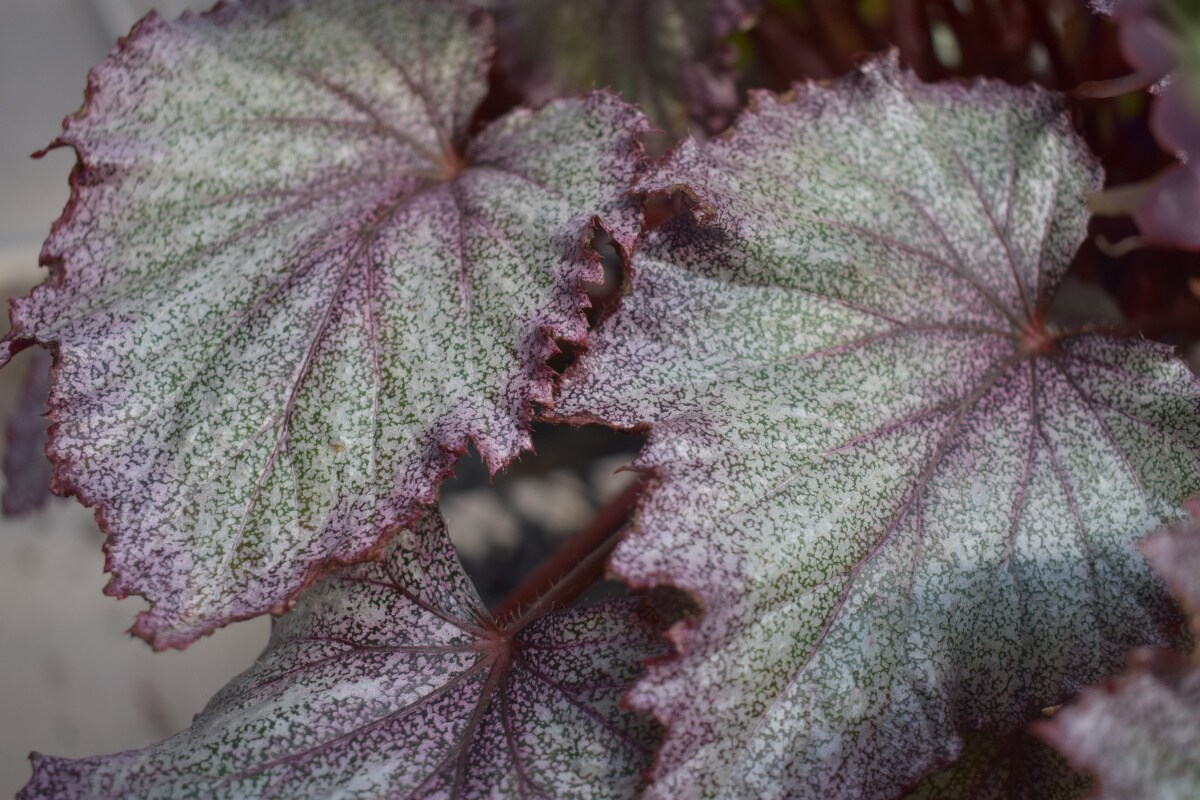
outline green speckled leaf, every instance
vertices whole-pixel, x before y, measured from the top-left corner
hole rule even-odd
[[[1074,766],[1096,777],[1096,791],[1088,797],[1097,800],[1192,800],[1200,796],[1200,651],[1194,652],[1189,662],[1167,650],[1143,650],[1134,654],[1132,665],[1125,674],[1088,689],[1052,719],[1038,726],[1038,732],[1066,756]],[[1194,521],[1143,541],[1141,549],[1189,613],[1195,634],[1200,638],[1200,522]]]
[[[109,533],[110,595],[142,594],[152,602],[133,629],[158,647],[181,646],[224,622],[283,607],[329,563],[362,560],[436,497],[437,484],[470,439],[495,471],[529,444],[530,403],[551,401],[551,373],[544,363],[558,339],[579,342],[586,333],[580,279],[599,279],[599,261],[585,248],[598,215],[622,247],[631,244],[638,218],[626,195],[639,163],[642,115],[609,94],[597,93],[506,116],[470,139],[468,124],[484,92],[490,27],[482,13],[431,0],[247,0],[169,23],[151,15],[90,74],[88,103],[56,143],[79,151],[71,202],[44,247],[51,280],[13,308],[13,331],[0,357],[31,342],[50,344],[57,353],[51,448],[57,486],[94,506]]]
[[[1057,330],[1044,322],[1044,309],[1085,231],[1084,193],[1100,184],[1099,170],[1070,125],[1057,95],[995,83],[928,86],[898,68],[894,57],[871,63],[830,87],[800,86],[787,101],[760,95],[732,135],[701,147],[688,143],[642,184],[650,192],[687,187],[700,206],[648,234],[633,261],[633,293],[592,337],[589,352],[564,383],[559,418],[650,428],[649,445],[636,463],[659,476],[629,536],[615,552],[612,569],[637,587],[668,583],[697,595],[707,615],[684,635],[684,656],[652,667],[630,696],[634,706],[653,711],[669,727],[649,797],[888,797],[960,755],[959,729],[1005,734],[1119,665],[1133,644],[1165,641],[1174,613],[1132,542],[1178,514],[1178,501],[1200,487],[1200,384],[1166,346]]]
[[[638,791],[660,729],[650,719],[620,708],[619,700],[647,658],[662,655],[666,647],[657,616],[631,598],[565,610],[498,628],[483,609],[435,513],[418,527],[400,534],[382,561],[332,574],[304,595],[292,611],[275,623],[270,644],[256,664],[216,695],[187,731],[145,749],[101,757],[70,760],[34,755],[34,776],[22,795],[23,800],[116,798],[338,798],[352,800],[419,798],[536,798],[540,800],[625,800]]]

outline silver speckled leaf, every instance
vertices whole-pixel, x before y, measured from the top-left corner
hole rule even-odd
[[[283,607],[329,563],[362,560],[435,498],[438,483],[471,439],[494,471],[529,444],[530,403],[551,401],[551,373],[544,363],[558,339],[579,342],[585,334],[580,279],[599,280],[599,261],[586,249],[597,214],[623,247],[636,235],[638,214],[625,195],[639,163],[642,115],[610,94],[598,93],[510,114],[468,139],[471,114],[484,93],[490,28],[483,13],[432,0],[248,0],[168,23],[151,15],[91,73],[86,109],[68,120],[58,143],[80,153],[71,202],[44,247],[52,279],[13,307],[13,331],[0,356],[31,341],[55,345],[58,369],[51,401],[56,485],[95,506],[109,533],[110,595],[143,594],[152,604],[133,629],[157,647],[181,646],[224,622]]]
[[[660,729],[651,719],[620,708],[619,701],[647,658],[662,655],[666,647],[657,617],[633,599],[564,610],[534,619],[518,630],[501,630],[491,622],[447,539],[440,517],[433,513],[413,531],[401,532],[384,560],[333,573],[301,598],[295,608],[275,624],[270,644],[257,663],[214,697],[188,730],[142,750],[75,760],[34,755],[34,776],[21,797],[63,800],[121,797],[154,798],[453,798],[624,799],[638,791]]]
[[[1134,655],[1132,666],[1125,674],[1088,689],[1052,719],[1038,726],[1039,733],[1068,757],[1076,767],[1096,776],[1097,790],[1089,797],[1095,800],[1191,800],[1200,797],[1200,651],[1194,652],[1189,662],[1173,652],[1141,650]],[[1143,552],[1190,614],[1195,635],[1200,639],[1200,523],[1195,521],[1142,542]]]
[[[1085,230],[1084,193],[1100,184],[1099,171],[1054,94],[992,82],[929,86],[899,69],[894,56],[872,62],[830,87],[799,86],[790,100],[761,95],[729,138],[684,146],[642,185],[651,192],[687,187],[699,204],[698,220],[681,214],[648,235],[633,261],[633,292],[596,333],[559,399],[560,417],[652,429],[638,464],[660,477],[612,562],[615,571],[636,586],[668,583],[697,595],[706,611],[679,660],[653,666],[630,696],[634,706],[652,711],[669,727],[649,797],[888,797],[959,754],[958,730],[1007,732],[1120,664],[1132,644],[1163,641],[1173,612],[1132,542],[1179,513],[1176,503],[1200,487],[1200,384],[1166,346],[1053,330],[1042,314]]]

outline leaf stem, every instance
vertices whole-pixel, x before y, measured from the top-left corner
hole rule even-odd
[[[513,620],[505,628],[510,635],[542,615],[566,606],[602,577],[608,556],[619,540],[619,535],[636,501],[646,486],[646,480],[641,477],[596,513],[592,520],[566,542],[495,607],[491,613],[497,621]]]

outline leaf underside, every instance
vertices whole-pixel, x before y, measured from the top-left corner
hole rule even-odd
[[[641,183],[646,192],[688,191],[698,206],[648,234],[633,261],[633,293],[592,336],[588,353],[564,382],[557,418],[651,428],[648,446],[636,463],[661,478],[613,559],[613,570],[637,587],[667,583],[697,595],[706,611],[677,661],[652,666],[630,697],[669,727],[648,797],[888,797],[960,754],[958,731],[986,730],[1002,736],[1120,664],[1131,645],[1164,641],[1174,615],[1132,542],[1179,512],[1176,503],[1200,486],[1200,385],[1165,346],[1052,330],[1041,315],[1085,231],[1084,194],[1100,185],[1100,173],[1053,94],[996,83],[927,86],[899,68],[893,54],[826,88],[799,85],[787,101],[760,95],[731,136],[701,147],[689,142]]]
[[[1200,796],[1200,652],[1194,652],[1189,662],[1172,651],[1138,651],[1126,673],[1088,690],[1039,728],[1039,733],[1080,769],[1096,776],[1095,800],[1189,800]],[[1194,632],[1200,636],[1200,524],[1195,521],[1147,539],[1141,546],[1151,563],[1189,613]]]
[[[34,755],[34,775],[21,798],[262,798],[540,798],[545,800],[631,797],[638,789],[659,731],[653,720],[619,708],[619,699],[646,659],[666,650],[656,616],[631,599],[560,611],[534,620],[512,635],[493,626],[447,539],[441,518],[433,514],[417,528],[401,533],[381,562],[361,565],[331,574],[302,597],[295,608],[275,623],[270,644],[257,663],[214,697],[188,730],[142,750],[74,761]]]
[[[501,46],[498,61],[528,103],[538,105],[560,96],[599,86],[610,86],[628,101],[642,105],[655,125],[678,137],[691,126],[700,131],[717,132],[728,126],[739,103],[732,66],[732,53],[723,40],[762,4],[760,0],[688,0],[535,0],[495,0]]]
[[[484,91],[491,28],[482,14],[434,0],[249,0],[171,22],[148,16],[91,74],[86,109],[68,120],[57,144],[78,150],[72,199],[42,251],[52,279],[13,307],[13,330],[0,358],[32,342],[56,344],[58,372],[50,402],[56,485],[94,506],[109,533],[110,595],[142,594],[152,603],[133,629],[158,647],[182,646],[222,623],[284,607],[330,563],[362,560],[436,498],[437,485],[472,440],[494,472],[528,445],[531,402],[551,402],[551,373],[544,363],[558,340],[580,342],[585,333],[581,279],[599,280],[599,264],[586,246],[598,215],[620,246],[628,247],[637,229],[636,211],[625,195],[639,165],[642,116],[610,94],[597,93],[506,116],[468,141],[467,127]]]

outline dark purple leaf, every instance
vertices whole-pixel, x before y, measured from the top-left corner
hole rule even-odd
[[[1097,10],[1114,15],[1120,25],[1120,41],[1123,54],[1145,83],[1161,83],[1151,114],[1151,128],[1163,149],[1179,158],[1181,163],[1158,178],[1140,200],[1133,214],[1144,241],[1155,246],[1200,250],[1200,216],[1195,211],[1200,200],[1200,166],[1196,164],[1200,149],[1200,66],[1195,55],[1200,39],[1200,6],[1185,0],[1116,0],[1096,5]]]
[[[954,765],[927,778],[916,790],[905,796],[905,800],[1080,800],[1086,791],[1089,782],[1074,772],[1060,755],[1023,731],[1006,737],[998,737],[977,733],[964,735],[962,755]]]
[[[732,64],[734,53],[724,40],[764,4],[757,0],[495,0],[500,38],[499,62],[526,101],[534,105],[601,85],[611,87],[629,101],[643,106],[654,124],[677,136],[692,128],[712,134],[728,126],[739,104]]]

